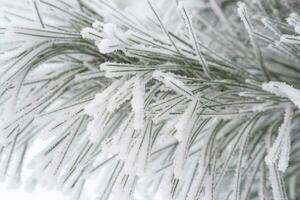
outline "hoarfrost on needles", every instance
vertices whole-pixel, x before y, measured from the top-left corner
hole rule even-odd
[[[135,77],[134,86],[132,92],[133,95],[131,103],[134,114],[134,119],[133,126],[135,130],[140,130],[143,128],[144,122],[144,101],[145,89],[144,80],[142,80],[138,75]]]
[[[291,122],[293,115],[293,113],[292,106],[287,106],[285,112],[283,122],[280,127],[278,131],[278,134],[275,141],[272,146],[268,151],[268,153],[265,159],[266,163],[270,166],[271,166],[276,163],[277,159],[278,161],[278,167],[280,171],[285,172],[288,166],[291,141],[290,140]]]
[[[262,89],[266,91],[274,94],[280,97],[285,97],[291,100],[298,108],[299,110],[300,106],[300,90],[295,88],[294,87],[283,82],[271,81],[270,82],[264,83],[262,85]]]

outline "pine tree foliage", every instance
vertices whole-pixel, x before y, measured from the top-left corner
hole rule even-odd
[[[1,0],[0,39],[0,123],[1,178],[16,182],[21,181],[26,154],[33,142],[42,137],[48,142],[37,154],[31,162],[35,172],[25,181],[30,185],[40,184],[51,187],[70,189],[78,199],[83,199],[90,179],[97,177],[98,186],[95,192],[99,200],[136,199],[192,200],[203,199],[209,200],[226,199],[242,200],[251,199],[266,199],[284,200],[300,198],[299,150],[300,146],[299,128],[300,84],[299,80],[300,72],[300,2],[295,0],[222,0],[162,1],[146,0],[141,2],[147,10],[143,16],[136,14],[134,9],[124,9],[126,3],[101,0],[28,0],[13,1]]]

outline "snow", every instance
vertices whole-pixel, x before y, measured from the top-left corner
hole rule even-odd
[[[266,91],[274,94],[281,97],[285,97],[292,101],[299,109],[300,107],[300,90],[294,88],[294,87],[283,82],[269,81],[271,82],[263,83],[262,85],[262,89]]]

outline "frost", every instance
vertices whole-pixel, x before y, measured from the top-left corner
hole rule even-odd
[[[106,38],[102,40],[98,45],[99,52],[105,54],[110,53],[112,52],[120,49],[120,43],[117,42],[109,39],[107,39]]]
[[[154,67],[149,67],[142,65],[135,65],[119,63],[107,62],[100,64],[100,69],[103,71],[105,71],[105,76],[108,77],[119,77],[129,75],[134,75],[138,72],[136,71],[150,71],[156,68]]]
[[[118,199],[130,200],[130,197],[128,193],[124,191],[124,187],[123,189],[121,185],[116,187],[115,188],[112,192],[112,195],[110,199],[113,200],[120,200]]]
[[[284,139],[283,137],[282,147],[281,147],[282,149],[279,156],[278,167],[279,170],[283,172],[285,172],[288,167],[290,156],[291,142],[290,133],[286,133]]]
[[[113,94],[111,96],[107,104],[107,110],[111,113],[112,113],[121,106],[121,105],[132,97],[132,93],[130,91],[132,90],[135,80],[136,79],[132,78],[128,80],[124,82],[124,83],[122,86],[118,87],[117,91]]]
[[[93,40],[97,46],[100,53],[105,54],[111,53],[117,50],[124,50],[124,47],[133,44],[128,39],[130,36],[130,31],[125,32],[115,24],[113,23],[102,23],[98,21],[95,21],[92,25],[93,28],[88,27],[81,30],[81,36],[86,39]]]
[[[123,50],[124,46],[129,44],[130,43],[128,40],[128,35],[126,32],[122,32],[115,24],[111,23],[107,23],[103,25],[103,28],[104,38],[98,45],[99,52],[105,54],[113,52],[117,50]]]
[[[98,21],[95,21],[92,25],[92,27],[98,31],[103,31],[103,23]]]
[[[132,92],[132,102],[131,100],[132,109],[134,113],[134,117],[133,126],[135,130],[140,130],[143,128],[144,120],[144,104],[145,88],[145,84],[143,80],[138,76],[136,76],[133,89]]]
[[[97,111],[104,103],[106,101],[109,99],[111,94],[119,87],[122,82],[121,80],[117,81],[116,81],[107,88],[102,92],[96,95],[92,102],[88,105],[85,108],[85,113],[91,116],[93,116],[97,114]]]
[[[160,71],[154,71],[152,75],[152,77],[162,82],[167,86],[171,88],[180,94],[187,96],[188,98],[192,98],[193,94],[188,87],[185,86],[184,83],[174,77],[174,74],[167,72],[169,73],[164,73]]]
[[[171,190],[172,192],[172,174],[170,169],[164,176],[162,180],[162,185],[161,183],[159,189],[158,187],[158,192],[155,199],[160,200],[170,200],[174,199],[172,197]]]
[[[207,175],[209,176],[205,179],[204,183],[205,193],[204,199],[207,200],[211,200],[215,199],[213,197],[213,177],[211,175]]]
[[[288,24],[295,27],[296,26],[300,24],[300,17],[299,15],[295,13],[291,13],[290,15],[286,20]]]
[[[202,189],[204,179],[206,174],[205,171],[204,161],[203,156],[199,158],[199,162],[197,164],[196,172],[195,177],[195,181],[193,181],[192,186],[191,184],[190,190],[187,195],[187,200],[193,200],[199,198],[199,188]]]
[[[300,22],[299,25],[295,26],[295,33],[296,31],[299,35],[300,33]]]
[[[268,165],[272,165],[276,163],[277,159],[279,160],[278,163],[278,167],[280,171],[285,172],[285,171],[288,166],[290,149],[290,134],[292,115],[292,107],[289,105],[286,109],[283,122],[280,127],[278,131],[278,135],[274,143],[270,149],[269,148],[268,153],[265,159],[265,160]]]
[[[291,13],[289,17],[287,19],[287,23],[292,26],[294,26],[295,32],[298,32],[296,33],[300,34],[300,17],[299,15],[295,13]]]
[[[130,144],[134,131],[133,127],[128,123],[132,123],[132,119],[133,117],[134,116],[130,115],[127,120],[125,124],[124,123],[124,128],[122,131],[121,129],[119,130],[123,132],[121,139],[120,138],[119,151],[120,153],[118,155],[119,159],[124,160],[126,160],[128,153],[128,149],[129,151]],[[128,169],[129,172],[132,169]]]
[[[81,30],[81,34],[83,38],[91,40],[100,42],[103,38],[103,34],[99,32],[92,28],[88,27],[86,28],[85,28]]]
[[[283,82],[269,81],[271,82],[263,83],[262,85],[262,89],[266,91],[274,94],[281,97],[285,97],[289,99],[299,108],[300,108],[300,90],[294,88],[294,87],[287,84]]]
[[[282,176],[279,172],[275,165],[273,164],[268,166],[270,175],[269,176],[270,182],[272,189],[273,196],[274,200],[287,200],[287,196],[286,192],[285,185],[282,180]]]
[[[280,31],[275,27],[277,26],[273,26],[275,25],[268,19],[264,17],[261,19],[262,22],[265,26],[267,28],[273,32],[274,34],[279,35],[280,35]]]
[[[184,1],[180,1],[178,4],[178,9],[181,13],[185,24],[189,32],[190,37],[193,41],[193,46],[195,50],[200,63],[201,63],[202,66],[206,75],[210,78],[211,78],[208,72],[208,68],[207,63],[203,56],[198,43],[195,33],[194,28],[193,29],[191,18],[185,8],[185,3]],[[213,5],[215,5],[214,2]]]
[[[239,15],[245,26],[245,29],[246,27],[248,33],[252,33],[252,30],[253,28],[251,24],[248,19],[249,19],[249,16],[246,8],[246,4],[242,2],[238,2],[238,8],[237,10]],[[252,34],[248,34],[250,35],[250,39],[253,40],[253,36]]]
[[[290,35],[282,35],[280,38],[280,42],[292,44],[300,44],[300,36]]]
[[[189,126],[190,119],[195,112],[197,110],[195,110],[197,105],[198,99],[196,98],[194,98],[190,103],[188,107],[184,112],[179,118],[177,124],[175,126],[176,130],[177,130],[176,134],[176,138],[178,141],[182,141],[184,137],[185,139],[186,128],[190,127]]]
[[[29,0],[18,1],[0,0],[0,65],[0,176],[4,178],[23,179],[23,164],[18,162],[29,155],[22,149],[32,148],[32,143],[39,142],[38,153],[33,159],[31,182],[75,192],[71,198],[88,199],[85,195],[91,191],[101,200],[126,199],[184,200],[253,199],[259,196],[277,200],[297,199],[297,181],[293,180],[297,172],[300,142],[298,134],[299,122],[300,94],[298,79],[300,18],[299,14],[287,12],[296,10],[296,1],[281,1],[276,5],[257,0],[246,0],[241,3],[225,0],[188,1],[150,0],[146,1],[132,0],[85,0],[80,2],[72,0]],[[89,180],[101,183],[95,190],[91,190]],[[129,3],[134,6],[143,5],[146,9],[129,10]],[[264,80],[279,80],[287,83],[272,81],[263,84]],[[136,15],[136,10],[143,13],[143,17]],[[265,146],[265,136],[270,137]]]
[[[175,136],[179,143],[175,153],[174,166],[174,176],[179,179],[182,178],[185,162],[187,156],[188,150],[188,144],[191,132],[193,127],[192,125],[195,119],[195,116],[198,99],[194,98],[185,111],[179,118],[177,124],[175,127],[176,131],[176,135]]]
[[[107,105],[107,101],[109,100],[110,96],[123,81],[121,80],[117,80],[119,81],[116,81],[107,88],[102,92],[96,95],[94,99],[90,104],[85,107],[85,113],[93,117],[93,120],[88,123],[87,128],[87,129],[90,134],[90,140],[93,142],[97,142],[100,137],[104,134],[104,130],[103,129],[108,116],[108,113],[107,113],[104,105]]]
[[[132,115],[129,115],[123,120],[117,132],[112,139],[112,144],[108,150],[110,153],[114,154],[118,154],[120,152],[121,148],[120,147],[122,143],[123,145],[123,137],[125,137],[127,133],[128,128],[129,130],[129,125],[132,119]],[[127,153],[122,152],[124,156]]]

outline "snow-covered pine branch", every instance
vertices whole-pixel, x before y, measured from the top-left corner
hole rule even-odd
[[[16,1],[0,0],[0,174],[1,178],[13,183],[23,180],[26,162],[30,161],[31,173],[25,181],[30,188],[38,184],[72,192],[71,199],[83,199],[87,194],[101,200],[116,199],[168,199],[172,200],[263,199],[287,200],[300,198],[299,188],[300,146],[299,124],[300,92],[299,46],[300,22],[299,12],[300,2],[291,0],[274,1],[244,0],[240,2],[224,0],[191,1],[87,0],[20,0]],[[37,143],[41,144],[34,156],[28,155]]]

